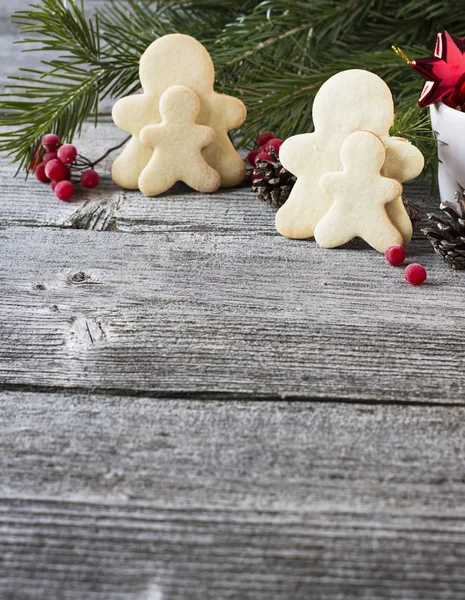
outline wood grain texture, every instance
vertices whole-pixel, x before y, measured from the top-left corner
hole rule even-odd
[[[464,379],[456,366],[462,343],[455,333],[462,323],[463,278],[438,260],[425,239],[418,234],[410,247],[410,258],[424,263],[429,270],[430,282],[417,290],[404,284],[401,270],[386,268],[382,257],[357,243],[334,252],[318,249],[313,242],[288,241],[275,233],[273,212],[245,188],[207,196],[188,192],[182,186],[158,199],[146,199],[138,193],[119,190],[105,177],[100,190],[70,204],[58,203],[48,188],[32,180],[18,183],[18,201],[12,201],[9,186],[3,186],[0,213],[4,294],[0,301],[0,318],[5,334],[0,341],[0,376],[3,384],[66,387],[158,395],[173,393],[218,395],[226,392],[233,397],[286,397],[463,403]],[[80,146],[85,154],[97,138],[96,155],[120,140],[122,134],[107,120],[96,137],[93,128],[87,127]],[[3,161],[0,176],[6,183],[13,170]],[[87,327],[103,332],[98,339],[86,334]],[[437,311],[447,292],[448,310]],[[425,188],[416,189],[416,197],[426,194]],[[110,159],[101,168],[105,175]]]
[[[456,331],[462,327],[464,280],[435,257],[427,241],[419,236],[410,247],[410,261],[419,260],[429,269],[429,283],[417,289],[404,283],[402,270],[385,267],[383,257],[355,243],[343,250],[325,252],[311,242],[288,241],[275,233],[272,211],[243,190],[222,192],[231,204],[239,197],[230,223],[221,196],[194,197],[195,213],[191,213],[187,196],[145,202],[145,226],[139,231],[137,215],[129,233],[118,230],[118,222],[128,195],[116,189],[106,202],[115,218],[100,220],[110,225],[94,230],[67,230],[65,226],[86,208],[65,206],[66,219],[52,227],[5,226],[0,234],[3,252],[1,257],[3,292],[0,302],[0,320],[3,333],[0,343],[0,375],[3,384],[67,387],[160,396],[167,392],[181,394],[229,394],[233,397],[296,398],[463,403],[465,381],[459,368],[461,343]],[[99,339],[81,334],[84,320],[103,332]],[[256,215],[254,228],[240,227],[240,206],[246,214]],[[438,310],[447,294],[447,310]],[[165,216],[175,204],[171,222]],[[28,181],[31,190],[42,186]],[[143,198],[136,204],[142,213]],[[60,216],[61,205],[54,203]]]
[[[417,290],[404,283],[401,270],[385,268],[383,258],[373,252],[351,249],[334,252],[320,250],[312,243],[291,242],[276,235],[263,235],[258,242],[255,232],[163,232],[141,235],[96,231],[9,227],[0,231],[2,295],[0,299],[0,381],[5,384],[71,387],[161,395],[165,392],[215,394],[228,393],[234,396],[291,397],[463,403],[464,377],[456,367],[462,347],[456,330],[462,326],[464,280],[435,259],[426,242],[418,243],[411,260],[419,260],[429,269],[430,283]],[[82,318],[97,324],[104,334],[98,342],[81,334]],[[437,311],[447,292],[448,311]]]
[[[379,598],[457,599],[465,596],[465,533],[463,504],[457,501],[464,493],[465,414],[463,407],[376,406],[330,404],[184,401],[63,394],[3,393],[0,397],[0,556],[0,587],[6,600],[44,600],[49,598],[149,600],[149,590],[159,588],[165,600],[272,599]]]

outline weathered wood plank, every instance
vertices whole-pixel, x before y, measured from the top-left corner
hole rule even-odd
[[[415,289],[404,282],[402,270],[385,266],[383,257],[372,251],[359,251],[356,245],[344,250],[325,251],[308,242],[291,241],[276,235],[259,235],[245,230],[233,232],[157,232],[139,235],[121,233],[43,228],[9,227],[0,231],[2,294],[0,298],[0,381],[5,385],[65,386],[142,392],[160,396],[169,391],[188,394],[207,393],[270,397],[333,398],[352,400],[464,402],[465,376],[461,368],[463,313],[465,281],[462,274],[453,272],[435,257],[427,241],[417,242],[409,258],[423,263],[429,271],[430,283]],[[447,310],[441,309],[447,296]]]
[[[453,407],[379,406],[269,402],[190,402],[117,397],[4,393],[0,397],[0,556],[0,589],[5,600],[40,600],[47,598],[149,600],[146,590],[159,588],[165,600],[199,600],[225,598],[283,599],[364,598],[458,599],[465,595],[465,544],[464,507],[456,500],[464,494],[465,408]]]

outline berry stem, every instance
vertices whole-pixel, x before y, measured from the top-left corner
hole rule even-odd
[[[95,166],[101,162],[108,156],[115,151],[120,149],[122,147],[131,139],[132,135],[129,135],[128,137],[123,140],[120,144],[107,150],[100,158],[93,162],[90,161],[81,155],[81,159],[82,158],[89,162],[90,168],[94,168]]]

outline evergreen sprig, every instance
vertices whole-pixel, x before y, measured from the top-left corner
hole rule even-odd
[[[26,51],[50,51],[51,57],[38,70],[26,69],[14,79],[0,99],[0,150],[8,152],[20,168],[28,167],[42,134],[52,131],[69,142],[91,115],[97,123],[99,102],[106,97],[117,98],[139,90],[138,65],[140,56],[153,39],[172,32],[191,34],[207,46],[215,62],[218,90],[240,97],[248,107],[248,119],[238,133],[240,142],[247,145],[261,129],[275,129],[281,137],[312,130],[311,110],[314,97],[323,82],[338,71],[351,68],[364,68],[375,72],[386,80],[395,96],[397,117],[392,133],[400,133],[418,145],[429,161],[435,160],[436,153],[427,114],[415,105],[421,83],[413,69],[406,67],[391,50],[391,44],[401,46],[410,57],[429,56],[437,32],[445,27],[455,35],[465,37],[465,16],[462,0],[303,0],[224,0],[220,3],[211,0],[161,1],[126,0],[109,2],[88,18],[83,7],[72,0],[43,0],[27,9],[13,14],[13,21],[21,26]]]

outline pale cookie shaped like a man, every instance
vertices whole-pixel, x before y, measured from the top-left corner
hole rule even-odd
[[[355,237],[360,237],[377,250],[384,253],[390,245],[403,243],[403,236],[392,223],[384,206],[398,199],[402,193],[402,186],[398,181],[382,176],[381,171],[387,155],[382,141],[372,133],[364,131],[352,133],[344,142],[340,154],[344,170],[324,174],[320,180],[320,187],[335,200],[315,228],[315,239],[320,247],[331,248],[341,246]]]
[[[160,123],[159,105],[160,99],[165,90],[173,85],[181,85],[191,88],[200,99],[201,107],[197,123],[213,128],[217,135],[213,143],[202,152],[209,165],[220,173],[222,187],[231,187],[241,183],[245,175],[245,163],[236,151],[228,136],[228,131],[238,127],[246,120],[246,110],[244,104],[238,99],[214,92],[213,87],[215,75],[212,60],[206,48],[192,37],[181,34],[170,34],[158,39],[150,45],[142,56],[140,62],[140,77],[143,93],[122,98],[114,105],[112,114],[115,125],[133,136],[122,153],[113,164],[112,175],[114,182],[124,188],[137,190],[139,177],[151,158],[154,149],[143,145],[138,136],[145,125]]]
[[[331,206],[332,198],[319,187],[319,181],[324,172],[341,170],[340,151],[343,142],[353,132],[363,130],[370,131],[381,138],[386,148],[386,161],[381,173],[402,183],[420,175],[424,165],[424,159],[420,151],[403,138],[389,137],[389,131],[394,121],[394,107],[391,91],[384,81],[376,75],[367,71],[354,69],[338,73],[323,84],[316,97],[313,105],[314,133],[294,136],[285,141],[280,150],[280,159],[284,167],[298,177],[287,202],[279,210],[276,217],[276,227],[281,234],[290,238],[303,239],[312,237],[317,224]],[[388,213],[395,226],[402,232],[405,245],[411,239],[412,225],[402,202],[402,198],[398,198],[387,206]]]
[[[199,192],[214,192],[221,186],[221,178],[218,172],[208,165],[201,153],[202,149],[213,143],[216,134],[212,128],[195,124],[200,110],[200,102],[194,91],[184,86],[171,86],[162,95],[159,108],[162,119],[162,124],[145,126],[140,133],[140,139],[143,144],[152,148],[152,156],[139,177],[138,184],[140,191],[148,196],[155,196],[168,190],[178,181],[182,181]]]

